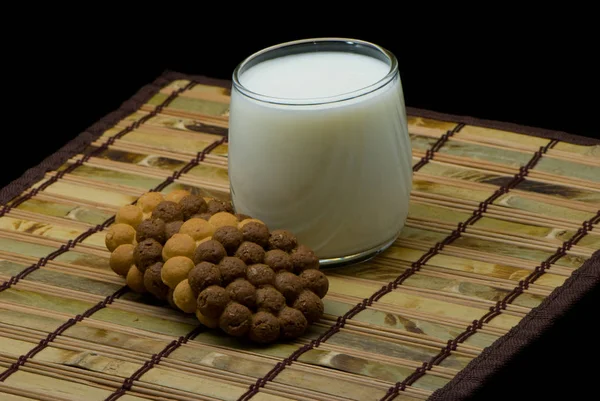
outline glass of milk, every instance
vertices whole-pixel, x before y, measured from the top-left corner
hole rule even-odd
[[[287,229],[294,233],[300,242],[312,248],[320,259],[321,265],[337,265],[364,261],[383,251],[395,241],[406,220],[412,183],[411,148],[408,132],[403,92],[395,56],[380,46],[360,40],[336,38],[317,38],[284,43],[262,50],[245,59],[234,71],[229,124],[229,171],[232,199],[236,212],[250,215],[265,222],[271,229]]]

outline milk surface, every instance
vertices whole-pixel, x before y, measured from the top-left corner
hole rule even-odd
[[[360,96],[350,96],[347,100],[307,105],[283,105],[260,101],[239,92],[235,88],[232,92],[230,115],[229,169],[233,202],[238,213],[248,214],[265,222],[271,229],[286,228],[296,234],[300,242],[310,246],[321,259],[344,257],[370,250],[394,239],[402,228],[407,215],[412,176],[410,147],[401,84],[397,76],[383,87]],[[380,81],[390,70],[385,62],[363,55],[335,52],[286,56],[261,63],[244,72],[239,82],[250,91],[267,96],[291,99],[320,99],[352,92]]]

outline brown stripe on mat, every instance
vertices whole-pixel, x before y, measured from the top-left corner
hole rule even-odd
[[[84,312],[70,319],[51,333],[36,346],[27,353],[23,355],[0,375],[0,382],[4,381],[15,372],[31,358],[47,347],[55,338],[66,330],[82,320],[91,316],[99,310],[103,309],[128,291],[129,287],[125,286]],[[0,286],[0,292],[7,289],[51,260],[72,248],[90,235],[107,227],[114,222],[114,215],[103,223],[94,227],[62,246],[56,251],[41,259],[35,264],[17,274]],[[192,332],[169,345],[161,353],[154,355],[151,360],[146,362],[139,372],[139,377],[135,374],[124,382],[123,386],[114,393],[117,399],[132,386],[129,381],[136,380],[155,364],[200,332],[201,326],[199,325]],[[149,191],[160,191],[191,169],[196,166],[214,149],[225,142],[228,138],[224,137],[222,139],[215,141],[200,152],[188,163],[181,169],[175,172],[156,187]]]
[[[257,394],[261,388],[271,381],[288,366],[297,360],[301,355],[325,342],[345,326],[347,320],[352,318],[398,287],[407,279],[420,270],[425,263],[440,252],[446,246],[458,239],[468,226],[473,224],[479,220],[490,204],[522,182],[529,172],[546,152],[558,143],[558,140],[551,140],[547,145],[539,148],[528,162],[518,170],[510,182],[502,186],[486,199],[480,203],[478,207],[466,221],[458,223],[458,227],[451,232],[446,238],[432,247],[398,277],[358,304],[337,319],[336,323],[314,340],[298,349],[279,363],[269,372],[249,387],[248,391],[241,396],[237,401],[247,401]],[[388,401],[396,397],[399,391],[404,391],[406,387],[425,375],[427,371],[444,360],[457,346],[458,342],[462,342],[472,335],[486,323],[506,308],[506,302],[502,300],[489,310],[486,314],[453,340],[449,340],[447,345],[435,356],[430,361],[426,361],[411,374],[402,381],[389,388],[382,400]],[[451,136],[465,125],[460,123],[454,130],[449,131],[433,144],[424,157],[412,169],[416,171],[426,164]],[[528,286],[531,282],[526,282]],[[550,266],[551,261],[546,268]]]

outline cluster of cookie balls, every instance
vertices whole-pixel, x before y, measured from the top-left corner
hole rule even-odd
[[[156,192],[147,192],[133,205],[122,206],[116,216],[115,223],[109,227],[104,242],[111,253],[110,264],[113,271],[126,278],[128,288],[140,293],[147,292],[185,313],[195,313],[201,323],[211,328],[220,328],[227,334],[238,337],[246,336],[257,343],[270,343],[280,338],[287,339],[296,338],[304,333],[308,325],[320,319],[323,313],[322,298],[326,295],[329,285],[327,278],[319,269],[319,261],[312,250],[298,242],[295,236],[287,230],[269,230],[263,222],[245,215],[235,214],[230,203],[192,194],[184,190],[176,190],[166,195]]]

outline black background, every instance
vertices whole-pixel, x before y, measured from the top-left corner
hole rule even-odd
[[[234,22],[225,14],[210,22],[210,12],[193,14],[185,10],[163,10],[132,26],[132,20],[119,15],[96,22],[79,17],[76,22],[51,19],[40,25],[40,19],[26,21],[4,41],[3,67],[10,96],[5,97],[1,175],[2,187],[17,177],[134,94],[137,89],[153,80],[166,69],[218,78],[229,79],[234,68],[243,58],[264,47],[285,41],[310,37],[337,36],[367,40],[386,47],[398,57],[407,106],[554,129],[591,137],[597,135],[596,117],[598,104],[597,63],[594,59],[597,45],[593,29],[578,18],[567,18],[569,26],[540,18],[535,25],[529,20],[505,19],[495,23],[487,17],[445,16],[435,21],[428,14],[396,15],[384,22],[367,13],[348,23],[317,23],[310,17],[295,23],[264,18],[261,23]],[[476,399],[552,399],[589,393],[592,398],[597,372],[596,363],[584,368],[583,361],[599,357],[594,330],[600,296],[596,290],[537,342],[530,347],[490,383]]]

